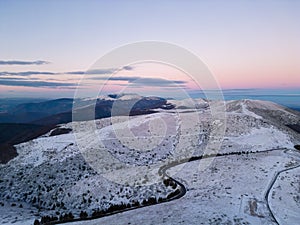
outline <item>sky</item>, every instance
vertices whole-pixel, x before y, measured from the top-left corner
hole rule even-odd
[[[106,54],[121,46],[132,43],[151,40],[175,44],[195,54],[206,65],[221,89],[287,89],[300,90],[300,1],[293,0],[251,1],[221,1],[189,0],[185,1],[167,0],[162,1],[150,0],[117,0],[113,1],[71,0],[34,1],[0,0],[0,97],[71,97],[79,90],[87,96],[116,92],[139,92],[150,95],[157,94],[179,95],[197,91],[201,85],[187,74],[175,66],[161,63],[137,62],[118,68],[98,68],[94,65]],[[85,80],[84,85],[78,85],[83,78]]]

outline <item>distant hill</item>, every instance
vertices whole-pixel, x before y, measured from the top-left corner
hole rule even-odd
[[[295,107],[291,107],[292,110],[300,111],[300,106],[299,108]]]
[[[75,99],[77,108],[75,111],[78,120],[86,120],[86,115],[89,115],[95,112],[95,119],[110,117],[113,104],[115,108],[114,113],[116,115],[122,115],[126,114],[135,115],[153,113],[148,110],[163,107],[167,102],[167,100],[157,97],[146,97],[130,94],[124,94],[120,95],[111,95],[104,97],[100,97],[97,99]],[[8,108],[4,111],[0,112],[0,123],[30,123],[42,125],[65,123],[72,121],[73,99],[69,98],[63,98],[61,99],[51,100],[35,103],[25,103],[16,105]]]
[[[0,113],[5,113],[12,109],[18,105],[24,104],[27,103],[36,103],[48,101],[50,99],[32,98],[0,98]]]
[[[63,98],[64,99],[51,100],[35,103],[26,103],[15,105],[16,106],[7,107],[6,111],[0,113],[0,123],[29,123],[36,120],[56,114],[64,112],[71,111],[72,109],[73,99]]]
[[[12,108],[11,113],[16,114],[21,112],[24,113],[37,112],[47,114],[55,114],[63,112],[66,112],[71,110],[73,105],[73,99],[69,98],[62,98],[60,99],[52,100],[36,103],[28,103],[17,105],[13,110]]]
[[[73,106],[73,99],[66,98],[35,103],[26,103],[17,105],[13,107],[7,112],[0,114],[0,163],[5,163],[18,155],[13,145],[28,141],[48,132],[56,126],[56,125],[70,122],[74,120],[81,121],[105,118],[113,116],[126,115],[140,115],[154,113],[156,112],[152,109],[162,108],[168,103],[165,99],[157,97],[145,97],[134,95],[123,95],[125,94],[111,97],[95,99],[77,99],[77,109],[72,112]],[[95,115],[92,119],[89,115]]]
[[[167,100],[157,97],[142,97],[139,99],[132,99],[128,98],[125,100],[121,100],[117,99],[113,100],[99,99],[95,102],[87,101],[85,105],[84,102],[79,102],[80,107],[71,111],[57,114],[42,118],[31,122],[31,123],[41,125],[54,125],[58,124],[71,122],[72,120],[79,121],[84,121],[94,119],[98,119],[105,118],[113,116],[128,115],[139,115],[155,113],[153,109],[162,108],[167,104]],[[124,96],[121,97],[124,99]],[[93,118],[90,116],[93,115]]]
[[[28,141],[38,137],[46,133],[50,130],[54,128],[56,126],[44,126],[29,124],[22,124],[0,123],[0,163],[5,163],[16,156],[17,156],[17,152],[13,146],[13,145]]]

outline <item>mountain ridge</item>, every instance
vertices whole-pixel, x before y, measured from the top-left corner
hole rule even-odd
[[[185,176],[179,179],[188,179],[182,184],[187,185],[188,194],[179,200],[185,207],[198,208],[192,204],[204,204],[210,207],[211,198],[223,205],[219,200],[228,195],[235,205],[241,203],[240,196],[235,194],[232,189],[241,194],[251,196],[247,189],[241,189],[240,181],[254,180],[256,186],[250,187],[253,198],[246,198],[242,206],[242,218],[247,222],[257,223],[256,214],[263,215],[260,219],[272,224],[272,220],[264,206],[265,202],[256,190],[261,190],[273,176],[265,171],[275,171],[282,168],[293,166],[298,163],[294,146],[299,144],[300,134],[286,124],[297,124],[300,118],[298,113],[272,103],[247,100],[223,102],[199,100],[201,103],[214,104],[225,104],[226,127],[223,140],[215,139],[210,135],[223,121],[212,121],[210,106],[196,104],[194,109],[189,101],[176,102],[171,109],[165,109],[166,100],[149,98],[137,105],[138,110],[153,106],[155,113],[128,117],[120,115],[88,121],[73,121],[58,125],[57,136],[50,135],[55,133],[53,129],[41,136],[14,146],[19,155],[0,167],[0,191],[0,201],[6,206],[16,204],[25,206],[30,210],[19,208],[14,211],[23,213],[31,224],[36,217],[61,215],[71,212],[78,219],[83,209],[89,216],[95,211],[103,211],[115,208],[119,205],[133,206],[145,204],[165,198],[176,191],[178,187],[174,185],[174,190],[164,178],[157,175],[157,164],[162,166],[174,161],[209,154],[209,145],[220,140],[218,163],[211,162],[203,172],[205,175],[193,179],[199,172],[188,166],[183,169]],[[227,221],[234,221],[236,215],[233,207],[226,207]],[[13,221],[16,215],[8,212],[4,219],[0,212],[0,221]],[[254,201],[259,209],[249,212],[248,202]],[[135,101],[126,101],[124,105],[126,113]],[[242,171],[252,171],[257,176],[244,180],[248,175]],[[225,186],[219,187],[219,183],[218,176],[224,177]],[[206,183],[205,194],[196,186]],[[171,169],[169,173],[177,177],[177,167]],[[152,210],[160,210],[164,204],[157,204]],[[215,216],[205,212],[202,216],[211,218]],[[191,194],[193,199],[201,197],[202,201],[190,201]],[[169,202],[168,206],[176,208],[176,202]],[[294,153],[285,155],[284,150]],[[112,101],[104,103],[111,107]],[[190,214],[190,219],[194,222],[194,216]],[[202,181],[213,177],[212,181]],[[190,162],[192,166],[197,162]],[[22,221],[22,216],[17,220]],[[125,212],[132,216],[131,212]],[[210,159],[206,158],[203,163]]]

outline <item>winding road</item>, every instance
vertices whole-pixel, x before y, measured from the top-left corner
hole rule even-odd
[[[271,190],[273,187],[280,174],[287,171],[295,169],[299,167],[300,167],[300,163],[299,165],[282,170],[277,172],[271,181],[265,194],[265,200],[267,204],[268,210],[269,210],[271,215],[273,219],[276,224],[280,225],[280,224],[276,218],[276,217],[271,208],[269,202],[269,198]],[[283,152],[286,154],[288,154],[287,151],[288,151],[287,149]]]
[[[195,157],[188,159],[183,159],[182,161],[178,162],[173,162],[161,168],[160,167],[159,173],[163,173],[162,174],[167,176],[179,185],[183,187],[183,193],[179,193],[180,197],[181,197],[185,195],[186,191],[186,188],[178,181],[171,177],[167,175],[166,170],[167,170],[175,166],[185,163],[203,159],[204,158],[220,157],[224,156],[233,155],[240,155],[240,152],[231,152],[233,153],[225,154],[220,154],[203,156]],[[280,174],[287,171],[295,169],[299,167],[300,167],[300,163],[299,165],[282,170],[277,172],[269,184],[265,194],[265,198],[266,204],[271,216],[273,221],[278,225],[280,225],[280,224],[276,218],[276,217],[271,208],[269,202],[269,198],[270,192],[274,185]],[[280,148],[276,149],[272,149],[255,152],[249,152],[245,154],[252,154],[276,151],[283,151],[283,153],[288,154],[289,149],[285,148]]]
[[[171,198],[167,198],[160,202],[159,203],[142,205],[123,209],[112,212],[106,213],[100,216],[96,217],[81,219],[75,219],[70,222],[72,222],[88,220],[92,220],[100,218],[109,216],[120,213],[133,210],[140,208],[147,207],[151,205],[161,204],[163,203],[172,201],[180,198],[184,196],[187,191],[185,186],[179,181],[173,178],[167,174],[167,170],[179,165],[182,164],[203,159],[208,158],[218,157],[222,157],[232,155],[250,154],[265,153],[275,151],[282,151],[286,154],[290,154],[288,152],[289,150],[285,148],[279,148],[277,149],[272,149],[254,152],[243,152],[245,153],[238,152],[234,152],[222,154],[216,154],[199,156],[172,162],[160,168],[158,172],[160,176],[161,175],[166,177],[176,183],[179,187],[179,193]],[[266,203],[267,207],[274,222],[279,225],[279,223],[276,218],[270,207],[269,202],[269,198],[270,192],[276,181],[279,175],[284,172],[300,167],[300,163],[299,165],[279,171],[275,174],[273,178],[269,184],[264,196]],[[55,221],[50,224],[61,224],[67,222],[61,222]]]

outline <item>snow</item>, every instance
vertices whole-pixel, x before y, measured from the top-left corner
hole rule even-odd
[[[152,196],[163,198],[175,190],[164,185],[161,177],[157,176],[159,165],[147,166],[151,164],[152,154],[157,153],[159,159],[169,152],[170,147],[174,142],[178,127],[173,120],[177,118],[165,113],[160,115],[150,116],[131,117],[129,121],[123,120],[127,117],[114,118],[114,121],[107,119],[83,122],[76,122],[60,126],[74,129],[72,133],[50,137],[46,135],[33,140],[16,146],[19,155],[0,169],[0,175],[4,182],[0,184],[0,189],[5,188],[1,195],[1,199],[9,196],[12,203],[25,199],[25,203],[30,203],[34,197],[39,196],[43,203],[39,203],[38,207],[42,206],[38,216],[53,214],[57,211],[61,213],[72,211],[77,217],[83,208],[91,215],[93,209],[99,208],[104,209],[108,208],[110,204],[115,204],[139,202]],[[123,153],[129,149],[117,148],[119,151],[115,153],[116,146],[113,144],[121,144],[119,140],[130,147],[141,147],[140,151],[131,151],[132,156]],[[0,221],[6,221],[11,222],[15,220],[13,214],[7,217],[1,218],[6,215],[0,213]],[[128,139],[128,129],[139,141],[125,143]],[[65,209],[57,207],[52,211],[52,207],[58,203],[63,202]],[[146,143],[154,143],[149,151],[143,150]],[[141,132],[147,126],[151,134]],[[166,131],[160,126],[170,124]],[[156,143],[152,135],[156,136],[158,141]],[[111,151],[114,157],[107,157]],[[34,212],[29,214],[34,219]],[[118,138],[114,137],[115,133],[119,134]],[[133,159],[139,157],[138,163]],[[116,162],[116,156],[121,156]],[[127,166],[128,160],[132,164]],[[96,160],[94,165],[91,160]],[[23,221],[19,216],[18,221]],[[138,143],[138,146],[131,146]],[[163,145],[168,146],[163,149]],[[87,198],[92,200],[87,202]],[[99,164],[103,167],[98,168]],[[96,130],[91,129],[94,126]]]
[[[142,99],[142,96],[135,94],[123,94],[125,95],[121,95],[121,97],[118,97],[118,100],[138,100]]]
[[[100,95],[96,98],[87,98],[83,99],[89,101],[91,100],[95,100],[94,101],[98,99],[103,100],[111,100],[113,101],[117,99],[120,100],[139,100],[143,98],[144,97],[134,93],[120,93],[116,95],[116,98],[111,97],[108,95]]]
[[[33,219],[23,219],[20,221],[16,220],[19,218],[17,217],[16,219],[10,222],[7,222],[7,223],[4,221],[2,221],[2,225],[33,225],[34,221]]]
[[[30,207],[29,205],[22,203],[22,208],[19,207],[19,205],[12,207],[10,202],[4,201],[1,200],[0,202],[4,203],[4,207],[0,205],[1,214],[0,212],[0,224],[5,225],[12,225],[10,224],[19,225],[33,225],[34,219],[33,215],[32,211],[33,212],[37,213],[37,209],[34,207]]]
[[[277,220],[281,224],[297,224],[300,219],[300,199],[299,195],[300,187],[300,164],[299,160],[300,158],[300,154],[298,154],[298,160],[292,161],[284,166],[288,169],[281,173],[280,173],[273,186],[270,192],[269,200],[270,202],[271,208],[274,213]]]
[[[286,154],[282,149],[274,152],[249,154],[248,156],[238,156],[234,155],[230,156],[217,157],[204,171],[197,171],[199,163],[204,163],[206,162],[196,161],[188,163],[183,167],[182,166],[174,167],[167,172],[185,184],[188,189],[188,191],[184,197],[174,201],[122,213],[86,222],[71,223],[72,225],[87,224],[91,225],[102,224],[164,224],[168,225],[179,224],[276,224],[273,220],[267,208],[265,198],[265,194],[274,175],[279,171],[284,169],[285,165],[296,159]],[[296,224],[299,219],[299,214],[294,214],[295,218],[290,218],[289,223],[282,224]]]
[[[56,161],[61,162],[65,160],[66,158],[70,157],[74,154],[72,145],[75,141],[74,135],[72,133],[68,134],[49,137],[41,137],[37,139],[24,143],[20,144],[16,146],[19,156],[8,163],[15,163],[15,161],[23,165],[28,164],[32,164],[36,167],[44,163],[49,161],[56,162]]]
[[[5,202],[5,207],[0,206],[0,224],[9,224],[13,222],[25,224],[38,216],[53,214],[57,211],[64,212],[72,211],[77,217],[82,208],[91,214],[92,210],[99,207],[105,209],[112,203],[117,204],[143,200],[152,196],[165,198],[173,190],[163,185],[162,178],[158,176],[158,169],[172,161],[203,154],[211,147],[210,143],[215,142],[221,145],[217,153],[254,152],[247,155],[230,155],[191,162],[171,168],[168,173],[185,185],[188,191],[184,197],[177,200],[122,213],[99,219],[75,224],[202,224],[274,224],[265,199],[268,188],[272,188],[271,194],[274,190],[274,198],[270,199],[271,208],[283,224],[293,224],[300,214],[294,209],[300,205],[293,197],[299,195],[299,190],[294,188],[299,186],[299,169],[281,172],[299,164],[299,154],[294,151],[286,151],[281,149],[293,149],[294,141],[297,134],[287,131],[281,123],[270,122],[267,117],[257,114],[255,107],[284,112],[282,116],[287,121],[294,121],[297,115],[292,116],[281,107],[271,103],[251,100],[227,102],[226,121],[217,120],[213,121],[206,101],[198,99],[194,108],[190,100],[178,101],[172,100],[176,107],[172,110],[161,110],[154,114],[128,117],[122,116],[91,121],[75,122],[59,125],[64,128],[72,128],[72,133],[50,137],[49,133],[31,141],[16,146],[19,155],[7,164],[0,167],[0,191],[0,201]],[[226,122],[226,130],[223,137],[212,137],[213,132]],[[31,202],[36,195],[40,195],[42,209],[38,212],[37,205]],[[58,202],[64,202],[65,208],[48,209]],[[10,207],[11,203],[19,203],[19,199],[25,199],[20,201],[25,208]],[[119,99],[136,99],[136,95],[123,95]],[[270,186],[277,173],[281,173],[275,181],[274,186]],[[216,105],[223,102],[209,102]],[[263,152],[270,149],[277,149],[270,152]],[[82,200],[92,199],[90,203]],[[43,187],[49,191],[40,191]],[[282,211],[282,204],[287,209]]]
[[[247,105],[243,102],[241,103],[242,109],[242,113],[247,115],[252,116],[258,119],[262,119],[262,117],[248,110]]]
[[[233,144],[237,144],[244,148],[259,151],[268,149],[279,148],[293,148],[293,144],[289,138],[288,135],[281,131],[273,127],[265,128],[266,127],[261,127],[259,128],[255,128],[250,131],[250,133],[242,135],[235,137],[228,137],[228,139],[227,140]]]
[[[200,98],[198,99],[192,99],[174,100],[168,100],[168,103],[174,104],[176,109],[197,109],[204,108],[208,107],[208,103],[204,100]]]
[[[272,102],[268,101],[256,100],[248,99],[245,99],[241,100],[233,100],[227,101],[227,103],[230,107],[242,105],[246,108],[256,109],[271,110],[280,110],[285,111],[284,107]]]

